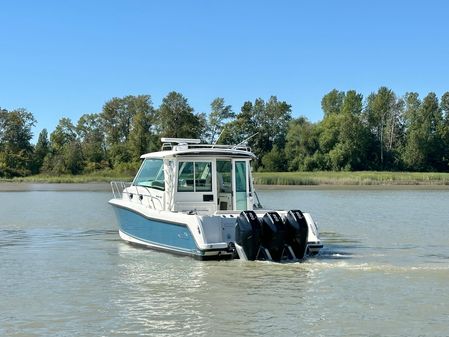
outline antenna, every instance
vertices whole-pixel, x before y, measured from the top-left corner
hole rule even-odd
[[[213,144],[211,148],[215,148],[213,147],[215,146],[222,135],[226,127],[227,126],[224,126],[221,132],[218,137]]]
[[[232,147],[234,148],[231,149],[235,149],[241,145],[245,143],[250,139],[257,135],[260,132],[257,132],[252,135],[248,137],[238,144]]]

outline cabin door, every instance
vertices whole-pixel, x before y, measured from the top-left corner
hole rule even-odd
[[[217,160],[216,163],[217,188],[218,206],[219,210],[232,210],[234,206],[233,199],[233,164],[231,160]]]
[[[248,180],[249,180],[248,176],[247,161],[239,160],[233,160],[233,177],[234,175],[233,184],[233,191],[235,192],[234,205],[234,210],[248,210],[248,196],[249,192],[248,187],[249,185]]]

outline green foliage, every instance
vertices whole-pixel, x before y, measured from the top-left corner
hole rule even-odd
[[[188,138],[198,138],[204,126],[204,118],[193,113],[193,108],[188,103],[187,99],[181,94],[177,92],[170,92],[163,100],[161,105],[158,110],[157,114],[159,122],[160,136],[163,137]]]
[[[77,137],[76,130],[72,122],[69,118],[63,117],[59,122],[55,129],[50,135],[51,146],[53,151],[57,153],[61,152],[66,144],[68,144],[76,140]]]
[[[369,140],[369,135],[368,131],[362,122],[361,114],[363,105],[362,104],[363,96],[353,91],[344,92],[339,93],[334,90],[328,94],[328,97],[339,97],[338,105],[334,104],[332,112],[328,112],[322,122],[318,124],[317,128],[319,148],[315,151],[313,160],[307,160],[308,168],[312,167],[316,170],[330,169],[333,170],[346,170],[365,169],[367,152]]]
[[[406,113],[408,118],[406,140],[405,148],[403,157],[405,165],[408,169],[420,171],[443,170],[448,170],[444,155],[447,148],[444,143],[444,122],[442,114],[442,110],[439,105],[437,97],[434,93],[429,93],[422,102],[419,102],[417,94],[410,94],[406,96]]]
[[[316,163],[312,162],[311,158],[314,157],[319,149],[318,134],[318,129],[316,125],[311,123],[304,117],[300,117],[291,121],[287,130],[285,151],[287,160],[288,157],[288,170],[292,171],[303,170],[311,170],[322,169],[325,167],[317,166],[318,162]]]
[[[101,163],[106,160],[106,146],[104,136],[104,129],[101,118],[99,114],[84,114],[79,118],[76,128],[76,132],[81,144],[81,150],[87,165],[91,167]]]
[[[20,150],[16,152],[7,149],[0,152],[0,177],[10,178],[19,176],[20,177],[26,176],[32,174],[31,167],[30,169],[32,160],[29,153],[24,150]]]
[[[83,164],[83,158],[81,144],[77,134],[76,129],[72,122],[69,118],[61,118],[54,131],[50,135],[50,150],[44,159],[41,171],[45,173],[58,175],[70,173],[71,174],[78,174],[82,172]]]
[[[279,149],[275,144],[271,151],[264,155],[262,159],[262,171],[275,172],[279,172],[286,171],[287,169],[287,164],[285,156],[285,153],[283,149]]]
[[[32,172],[33,164],[33,147],[30,142],[32,135],[31,128],[35,125],[36,121],[33,114],[24,109],[17,109],[12,111],[8,111],[4,109],[0,109],[0,177],[6,177],[23,176],[28,175]]]
[[[440,127],[438,131],[441,139],[442,149],[442,162],[443,170],[449,169],[449,92],[446,92],[442,97],[440,103],[441,110],[442,114],[442,122]]]
[[[240,113],[237,114],[235,119],[227,123],[219,143],[228,144],[238,144],[242,142],[255,134],[257,129],[255,120],[253,112],[253,104],[248,101],[243,104]]]
[[[255,166],[258,167],[262,164],[260,160],[277,145],[278,150],[285,148],[288,125],[291,119],[291,106],[284,101],[278,101],[277,96],[273,96],[266,102],[260,98],[256,99],[254,103],[248,102],[244,103],[239,114],[237,114],[236,119],[227,124],[220,141],[226,144],[238,144],[245,141],[252,148],[258,159],[256,161]]]
[[[399,155],[397,149],[401,148],[402,144],[404,130],[403,127],[403,110],[404,104],[402,99],[398,99],[392,90],[382,86],[377,92],[369,95],[367,100],[366,107],[364,111],[364,117],[372,137],[372,147],[377,149],[377,155],[372,158],[375,166],[382,169],[387,168],[391,168]]]
[[[337,114],[341,111],[345,95],[344,92],[341,92],[335,89],[334,89],[324,96],[321,102],[321,106],[324,113],[325,118],[333,114]]]
[[[43,165],[45,157],[49,154],[50,150],[50,142],[49,142],[47,129],[44,128],[40,133],[38,139],[38,141],[34,149],[34,162],[33,173],[39,173]]]
[[[213,100],[211,104],[211,111],[207,119],[205,132],[202,138],[206,143],[212,144],[216,142],[221,133],[226,122],[230,119],[235,117],[235,113],[232,111],[232,107],[229,105],[225,105],[224,99],[219,97]]]
[[[132,118],[130,134],[128,138],[129,149],[132,157],[134,158],[138,158],[143,154],[156,149],[157,138],[153,135],[152,130],[155,124],[156,112],[153,107],[150,96],[138,96],[132,101],[134,113]]]
[[[121,98],[115,97],[104,104],[102,113],[99,116],[101,122],[99,126],[105,135],[105,139],[103,139],[106,155],[110,159],[113,166],[123,162],[131,160],[137,160],[142,154],[154,149],[155,138],[153,134],[153,130],[156,122],[156,113],[149,95],[140,95],[138,96],[128,96]],[[118,151],[125,149],[125,154],[119,154]]]
[[[113,163],[112,167],[116,167],[122,163],[128,163],[134,161],[138,160],[137,159],[132,157],[131,151],[129,147],[125,144],[122,144],[118,143],[120,144],[115,144],[111,146],[110,146],[108,154],[109,156],[109,160]]]
[[[335,89],[324,95],[321,104],[325,117],[314,124],[302,116],[292,120],[292,110],[289,104],[272,96],[266,101],[260,98],[244,102],[238,114],[220,97],[212,100],[210,114],[196,113],[181,93],[171,92],[164,98],[160,106],[155,110],[149,95],[115,97],[105,103],[101,112],[96,114],[83,114],[75,125],[69,118],[62,117],[50,136],[45,129],[41,131],[36,146],[31,145],[32,129],[36,122],[32,114],[24,109],[6,110],[0,108],[0,178],[22,177],[39,172],[45,176],[88,174],[92,176],[104,172],[119,172],[123,175],[133,175],[139,166],[139,157],[144,153],[159,150],[161,137],[198,138],[210,143],[243,144],[250,146],[256,155],[255,168],[258,172],[303,171],[407,170],[412,171],[449,171],[449,91],[439,99],[434,93],[430,93],[421,101],[417,93],[407,93],[400,98],[389,88],[381,87],[365,99],[354,90],[342,91]],[[282,176],[283,183],[297,183],[294,178]],[[314,183],[308,176],[299,182]]]

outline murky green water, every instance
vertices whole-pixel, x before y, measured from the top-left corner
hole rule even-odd
[[[318,257],[302,263],[279,265],[262,262],[202,262],[129,246],[119,239],[112,210],[106,201],[111,197],[109,191],[45,191],[0,192],[0,336],[353,336],[449,336],[449,191],[397,190],[353,190],[259,191],[264,206],[287,209],[296,208],[311,212],[320,227],[325,247]]]

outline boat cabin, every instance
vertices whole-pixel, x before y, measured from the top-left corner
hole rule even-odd
[[[199,139],[162,138],[163,145],[161,151],[142,155],[143,162],[132,184],[131,190],[135,189],[141,202],[145,202],[152,208],[165,211],[186,212],[192,212],[199,214],[232,213],[236,211],[253,210],[254,196],[250,162],[254,157],[249,148],[245,146],[215,145],[201,144]]]

